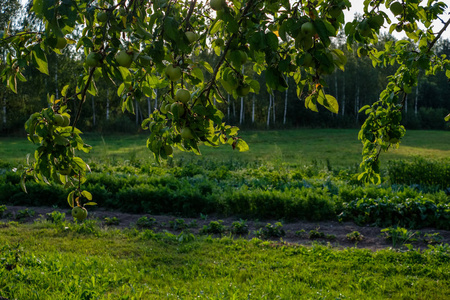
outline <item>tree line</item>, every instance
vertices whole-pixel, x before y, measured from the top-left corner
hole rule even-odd
[[[395,67],[375,68],[371,67],[371,60],[366,57],[359,57],[356,52],[351,52],[340,45],[348,60],[344,71],[337,71],[333,74],[326,76],[327,85],[325,89],[338,100],[340,110],[337,116],[324,109],[315,112],[305,108],[304,99],[306,95],[297,96],[295,81],[288,79],[289,88],[283,92],[275,91],[270,93],[264,88],[266,84],[264,73],[257,79],[262,87],[259,94],[251,94],[235,99],[228,94],[225,102],[216,104],[230,124],[251,129],[274,129],[308,127],[351,128],[360,127],[365,119],[365,113],[359,113],[360,108],[374,101],[387,82],[387,77],[395,72]],[[18,94],[14,93],[1,86],[2,104],[0,130],[3,135],[22,131],[24,123],[31,113],[48,104],[49,92],[60,95],[62,87],[76,80],[73,74],[78,74],[83,68],[84,57],[75,51],[73,47],[67,47],[61,55],[52,54],[49,58],[49,76],[44,75],[31,66],[25,69],[24,75],[29,78],[27,82],[18,82]],[[85,131],[118,132],[134,132],[139,129],[142,121],[161,105],[160,95],[166,92],[166,88],[154,89],[153,97],[144,97],[135,100],[135,114],[122,113],[122,101],[116,92],[117,88],[111,81],[99,79],[96,84],[99,91],[99,97],[90,96],[87,100],[88,104],[83,107],[80,118],[80,128]],[[445,75],[441,73],[433,77],[420,76],[416,89],[408,96],[403,113],[403,124],[409,129],[435,129],[444,130],[449,128],[444,119],[450,108],[450,85]],[[438,53],[450,55],[450,40],[441,40],[438,46]],[[209,61],[212,66],[215,56],[212,52],[205,52],[195,59]],[[382,49],[387,41],[395,40],[393,36],[385,34],[376,47]],[[254,71],[244,65],[243,70],[248,76],[253,76]],[[72,109],[76,112],[77,106],[73,104]],[[334,42],[339,43],[338,38]]]

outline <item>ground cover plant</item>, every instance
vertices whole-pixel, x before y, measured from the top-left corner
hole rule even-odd
[[[273,241],[233,239],[226,237],[214,239],[209,236],[195,236],[184,233],[179,234],[157,233],[147,229],[140,231],[133,229],[119,230],[103,229],[94,223],[84,225],[65,221],[61,224],[43,220],[32,224],[3,223],[0,229],[0,296],[10,299],[134,299],[173,299],[212,296],[220,299],[267,298],[275,299],[350,298],[378,299],[385,298],[408,299],[412,298],[431,299],[445,299],[450,292],[450,247],[441,245],[431,246],[425,250],[404,251],[382,250],[375,252],[362,249],[350,248],[339,250],[317,244],[308,247]]]

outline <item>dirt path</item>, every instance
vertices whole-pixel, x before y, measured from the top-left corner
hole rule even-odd
[[[372,250],[377,250],[392,247],[392,243],[383,236],[381,232],[382,228],[366,226],[362,227],[350,222],[341,223],[332,221],[311,222],[299,221],[298,222],[284,223],[282,227],[286,234],[282,238],[285,242],[307,245],[317,242],[325,244],[329,243],[337,248],[351,247],[366,248]],[[223,220],[223,225],[230,229],[233,222],[240,220],[237,218],[216,218],[213,216],[203,216],[203,218],[185,218],[170,216],[166,216],[143,214],[131,214],[105,210],[100,208],[89,212],[89,219],[97,219],[99,223],[106,227],[123,228],[136,226],[138,219],[145,216],[149,218],[154,218],[156,222],[152,229],[156,232],[166,230],[175,234],[179,234],[182,230],[173,227],[177,220],[184,220],[184,224],[196,225],[189,228],[192,233],[197,234],[204,225],[208,225],[212,221]],[[27,209],[34,212],[34,217],[26,216],[19,220],[22,222],[30,223],[40,218],[46,218],[46,214],[54,211],[58,211],[66,214],[66,220],[73,220],[69,209],[61,209],[46,207],[35,207],[7,206],[7,210],[3,214],[2,222],[11,221],[18,221],[17,217],[21,215],[20,211]],[[413,236],[417,241],[407,241],[417,248],[425,248],[429,245],[423,240],[424,234],[434,234],[438,233],[441,238],[440,243],[450,243],[450,231],[432,229],[431,227],[419,230],[411,230],[411,232],[419,231],[420,233]],[[248,220],[247,222],[249,233],[242,236],[250,239],[255,237],[255,231],[266,226],[267,222],[273,225],[280,221],[274,220]],[[359,242],[351,241],[347,238],[347,234],[354,232],[357,231],[365,237]],[[311,230],[315,230],[320,233],[322,233],[326,236],[322,238],[311,239],[310,234]],[[118,218],[119,225],[107,225],[104,218]],[[280,238],[271,238],[271,240],[280,240]],[[228,230],[226,234],[230,234]]]

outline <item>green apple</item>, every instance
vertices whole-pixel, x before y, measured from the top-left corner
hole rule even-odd
[[[163,147],[164,151],[167,156],[169,156],[173,154],[173,150],[172,146],[165,144]]]
[[[176,102],[171,105],[170,110],[174,116],[178,118],[182,116],[185,112],[185,110],[183,104],[180,102]]]
[[[241,97],[247,96],[250,91],[250,86],[246,84],[242,84],[241,86],[240,84],[236,90],[237,95]]]
[[[218,11],[224,9],[226,7],[226,3],[225,0],[211,0],[210,2],[210,6],[213,10]]]
[[[248,58],[248,56],[246,52],[242,50],[239,50],[240,58],[242,59],[240,59],[241,61],[241,65],[245,64],[247,62]]]
[[[183,103],[187,103],[189,101],[191,97],[190,92],[186,89],[180,89],[176,92],[175,99],[177,101],[179,101]]]
[[[188,127],[184,127],[181,131],[181,137],[184,139],[193,139],[194,137],[190,128]]]
[[[377,15],[373,17],[373,21],[379,26],[380,26],[380,27],[384,25],[384,19],[383,15],[379,14],[380,15]]]
[[[402,4],[398,2],[395,2],[391,4],[390,9],[392,13],[396,16],[401,14],[403,11],[403,6]]]
[[[170,65],[165,69],[165,73],[168,78],[172,81],[176,81],[180,79],[182,75],[181,67],[177,66]]]
[[[328,12],[332,18],[338,18],[342,12],[342,10],[337,6],[332,6],[329,10]]]
[[[167,103],[165,102],[164,101],[161,105],[160,109],[161,113],[166,114],[168,111],[167,107]]]
[[[70,174],[72,170],[72,169],[69,165],[68,168],[64,169],[64,168],[58,170],[58,172],[62,175],[70,175]]]
[[[311,37],[307,37],[309,36],[305,37],[301,40],[301,44],[303,48],[303,49],[307,50],[311,48],[314,44],[314,39]]]
[[[304,36],[310,36],[310,37],[314,35],[315,33],[315,29],[313,23],[309,22],[307,22],[303,24],[301,28],[301,31]]]
[[[92,52],[87,56],[86,61],[86,65],[90,67],[97,67],[101,58],[101,54],[95,52]]]
[[[63,37],[58,37],[56,43],[55,48],[60,49],[64,49],[67,44],[67,40]]]
[[[77,206],[72,209],[72,216],[80,221],[85,220],[87,217],[88,213],[86,209],[83,207]]]
[[[305,53],[303,61],[303,66],[306,68],[312,67],[313,65],[313,58],[311,54],[307,52],[308,53]]]
[[[69,126],[70,122],[70,115],[66,114],[63,114],[62,116],[64,120],[63,124],[60,126],[65,127]]]
[[[55,114],[54,121],[57,126],[63,126],[64,122],[64,120],[63,116],[59,114]]]
[[[189,41],[189,43],[193,43],[198,40],[198,34],[194,32],[190,31],[186,31],[185,34],[187,38]]]
[[[133,60],[133,56],[126,51],[124,50],[122,50],[118,52],[116,56],[116,60],[120,66],[127,68],[129,68],[131,65]]]
[[[360,57],[366,57],[368,54],[368,50],[365,48],[361,48],[359,51]]]
[[[108,20],[108,16],[106,12],[102,11],[100,11],[97,15],[97,20],[102,23],[104,23]]]

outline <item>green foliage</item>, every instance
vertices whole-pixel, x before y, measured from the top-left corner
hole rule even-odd
[[[431,226],[443,229],[449,229],[450,211],[450,204],[437,204],[433,201],[422,196],[411,199],[408,198],[403,200],[396,197],[390,198],[386,196],[382,198],[365,198],[354,200],[348,203],[343,203],[343,210],[339,217],[340,221],[351,220],[360,225],[367,224],[375,225],[381,227],[397,225],[400,226],[405,226],[409,228],[419,228]]]
[[[308,238],[311,239],[325,238],[325,233],[323,232],[321,232],[317,229],[313,230],[311,230],[308,235]]]
[[[441,234],[437,232],[435,233],[425,233],[422,238],[423,241],[428,244],[439,244],[442,242],[443,238]]]
[[[202,229],[199,231],[203,234],[221,234],[225,232],[227,228],[223,224],[223,220],[220,220],[216,221],[211,221],[208,225],[204,225]]]
[[[283,228],[282,229],[283,226],[281,222],[278,222],[274,224],[266,223],[265,227],[261,228],[256,231],[255,230],[255,235],[259,238],[265,238],[263,239],[282,237],[286,234]]]
[[[31,115],[25,125],[29,140],[37,146],[33,156],[21,169],[21,187],[26,190],[25,181],[30,177],[41,183],[57,182],[73,189],[67,200],[71,206],[91,203],[91,193],[82,188],[89,168],[77,151],[89,152],[90,148],[81,138],[79,128],[80,114],[88,96],[95,97],[101,94],[97,84],[102,79],[113,83],[123,112],[135,113],[140,120],[138,101],[155,97],[155,90],[161,91],[154,111],[140,125],[148,133],[147,146],[158,163],[173,156],[173,148],[198,154],[202,143],[215,147],[224,143],[239,151],[246,151],[250,148],[238,133],[238,128],[223,123],[224,115],[216,103],[225,102],[225,92],[235,99],[260,92],[260,82],[252,77],[264,75],[267,93],[284,92],[289,88],[289,77],[293,78],[297,96],[303,98],[307,109],[317,111],[320,106],[336,114],[340,111],[338,99],[326,93],[327,84],[326,77],[337,70],[344,70],[348,60],[342,48],[332,43],[335,37],[342,37],[348,50],[369,61],[375,67],[389,67],[395,70],[383,84],[385,88],[376,101],[360,108],[367,115],[358,137],[363,144],[360,181],[377,184],[381,182],[379,155],[391,147],[397,147],[406,132],[401,120],[407,97],[418,84],[419,73],[429,77],[442,72],[450,79],[450,59],[436,47],[450,21],[438,31],[433,30],[433,23],[446,14],[447,4],[434,0],[403,3],[388,1],[365,1],[361,17],[346,21],[342,12],[350,8],[353,1],[320,0],[313,4],[309,1],[302,0],[293,5],[288,1],[240,1],[188,2],[181,1],[148,3],[144,1],[121,1],[116,3],[111,0],[95,2],[72,1],[34,0],[28,14],[36,18],[22,27],[7,26],[0,36],[0,46],[8,51],[1,63],[0,78],[10,92],[19,93],[18,82],[26,82],[33,74],[28,67],[50,76],[52,59],[68,51],[85,60],[83,67],[70,74],[78,79],[61,88],[61,96],[49,95],[44,109]],[[389,26],[389,32],[403,32],[407,38],[385,42],[382,48],[378,44],[385,21]],[[334,208],[320,198],[305,206],[315,212],[323,206],[326,215],[331,214]],[[210,51],[217,56],[212,65],[200,56]],[[177,98],[176,91],[187,88],[190,97]],[[139,196],[140,192],[127,191],[125,197]],[[314,214],[312,220],[323,218],[322,214]],[[81,25],[83,29],[80,34],[74,34]],[[389,18],[388,9],[396,16]]]
[[[247,220],[240,219],[239,221],[234,221],[231,226],[231,231],[233,234],[242,235],[248,234],[249,230],[248,227]]]
[[[449,289],[448,265],[450,261],[450,247],[446,245],[430,245],[429,249],[406,251],[383,250],[375,251],[352,248],[342,250],[322,245],[302,246],[285,244],[275,247],[273,242],[264,242],[256,238],[251,241],[240,239],[202,237],[184,242],[178,240],[180,236],[155,233],[150,230],[98,231],[98,234],[80,234],[69,230],[55,232],[54,228],[42,228],[35,225],[20,225],[14,229],[14,235],[9,234],[12,228],[0,229],[0,283],[3,287],[1,296],[10,299],[30,299],[34,297],[54,299],[78,299],[101,298],[109,294],[124,298],[152,299],[159,296],[173,298],[182,293],[184,298],[214,297],[218,294],[230,299],[265,298],[297,299],[300,294],[302,298],[313,299],[317,297],[370,299],[385,298],[387,290],[391,298],[414,298],[417,293],[417,286],[421,287],[421,295],[427,299],[446,299]],[[158,287],[158,291],[149,288],[149,282]],[[216,274],[227,274],[226,278]],[[376,283],[385,282],[382,286]]]
[[[188,226],[185,221],[184,219],[177,219],[169,221],[169,227],[175,230],[182,230],[187,228]]]
[[[119,218],[115,217],[109,218],[111,217],[105,217],[104,219],[104,223],[107,225],[119,225],[120,223],[120,222]]]
[[[416,240],[418,239],[413,237],[418,235],[418,232],[413,232],[401,227],[391,227],[383,229],[380,231],[385,234],[385,238],[391,241],[393,245],[393,247],[400,247],[407,243],[407,242],[411,242],[418,241]]]
[[[353,231],[353,232],[347,234],[346,236],[349,241],[354,242],[358,242],[363,240],[364,238],[364,237],[361,233],[357,231]]]
[[[27,209],[19,210],[15,215],[15,219],[19,221],[19,222],[23,221],[28,218],[33,217],[35,215],[35,211],[31,209],[25,208]]]
[[[59,225],[60,225],[65,222],[65,213],[63,213],[56,211],[52,211],[54,212],[48,213],[46,215],[46,220],[51,222],[52,223]]]
[[[136,225],[141,228],[150,228],[154,227],[157,223],[155,218],[144,216],[142,217],[140,217],[137,222]]]
[[[394,184],[409,185],[415,184],[421,186],[425,186],[438,187],[442,189],[445,188],[450,187],[450,163],[449,159],[440,161],[417,157],[412,161],[406,161],[402,160],[390,161],[388,165],[389,181]]]
[[[7,206],[5,205],[0,205],[0,218],[2,218],[4,214],[7,210]]]

